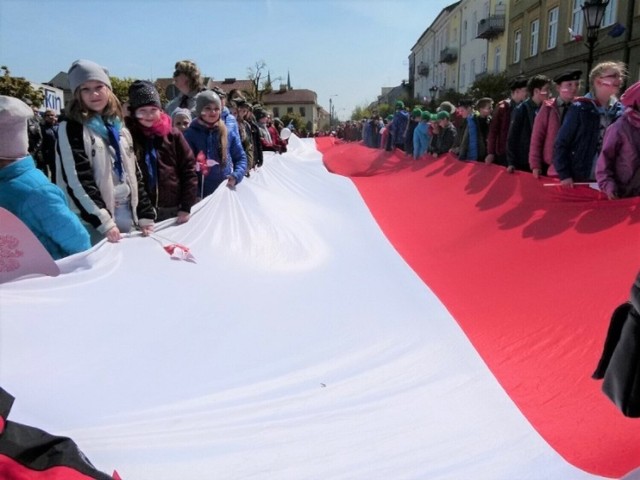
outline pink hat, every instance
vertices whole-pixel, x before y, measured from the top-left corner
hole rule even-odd
[[[626,107],[629,107],[638,109],[640,106],[640,82],[636,82],[628,88],[620,98],[621,103]]]

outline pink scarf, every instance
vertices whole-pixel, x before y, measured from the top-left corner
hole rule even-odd
[[[172,128],[172,124],[171,119],[166,113],[162,112],[159,120],[151,127],[146,127],[140,124],[139,125],[141,130],[145,136],[150,137],[157,136],[162,137],[166,136],[170,132]]]

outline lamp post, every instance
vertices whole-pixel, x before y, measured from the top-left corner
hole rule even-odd
[[[587,76],[591,71],[593,63],[594,49],[597,43],[599,30],[604,16],[605,11],[610,0],[588,0],[581,6],[587,30],[586,39],[586,45],[589,51],[587,62]]]
[[[336,94],[329,96],[329,127],[330,131],[333,123],[333,105],[332,98],[339,96]]]
[[[429,89],[431,96],[431,101],[435,101],[436,93],[437,95],[438,87],[434,85],[433,86],[429,88]]]

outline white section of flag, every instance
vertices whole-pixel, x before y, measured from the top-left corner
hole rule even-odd
[[[404,262],[382,234],[350,180],[327,172],[313,144],[291,137],[289,154],[267,157],[263,168],[232,190],[223,186],[197,207],[189,224],[159,230],[161,236],[190,247],[197,264],[173,260],[153,238],[132,237],[58,262],[63,272],[60,277],[27,279],[0,286],[0,385],[17,398],[10,419],[73,438],[99,470],[117,469],[124,480],[201,479],[487,479],[596,478],[566,463],[533,429],[504,392],[443,305]]]

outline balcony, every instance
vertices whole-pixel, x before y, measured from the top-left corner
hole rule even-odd
[[[445,63],[449,64],[454,63],[457,59],[457,49],[453,47],[448,47],[440,51],[440,63]]]
[[[504,33],[505,29],[505,15],[492,15],[487,18],[481,20],[478,24],[478,33],[476,38],[490,40],[499,36]]]
[[[428,65],[422,62],[418,65],[417,70],[417,72],[419,75],[427,77],[429,74],[430,69]]]

